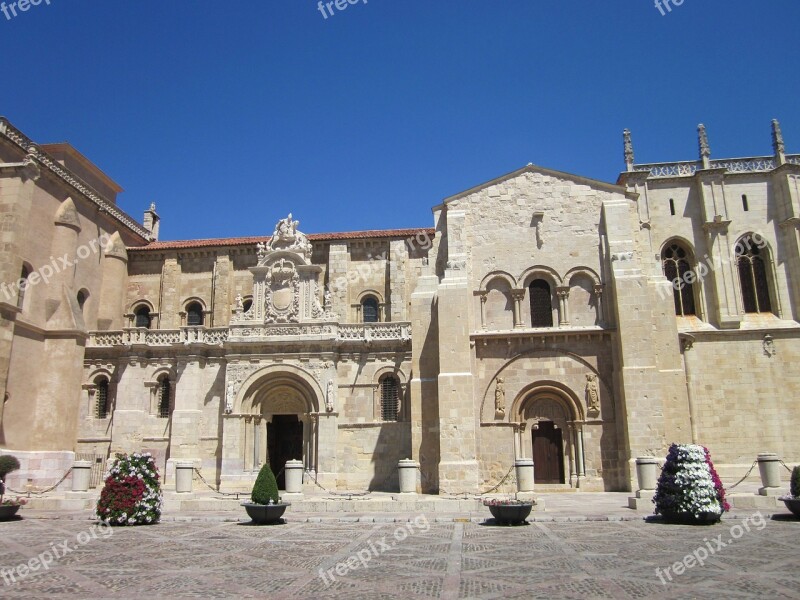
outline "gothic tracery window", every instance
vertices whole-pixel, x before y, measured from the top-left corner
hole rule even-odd
[[[691,263],[691,254],[680,244],[675,242],[666,246],[662,252],[662,264],[664,275],[672,285],[674,298],[676,316],[683,316],[696,315],[694,288],[695,275]]]
[[[746,235],[735,246],[737,265],[745,313],[763,313],[772,311],[770,298],[768,276],[769,255],[765,245],[757,243],[753,235]]]

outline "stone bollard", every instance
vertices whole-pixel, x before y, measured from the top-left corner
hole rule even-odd
[[[517,459],[515,463],[517,486],[517,490],[519,493],[534,492],[534,463],[532,459]]]
[[[92,463],[89,461],[78,460],[73,462],[72,479],[72,492],[88,492],[90,483]]]
[[[414,460],[408,459],[403,459],[398,462],[399,479],[400,493],[407,494],[415,494],[417,490],[417,475],[418,465]]]
[[[762,496],[768,496],[779,495],[781,488],[780,469],[781,465],[779,456],[774,453],[760,453],[757,458],[762,485],[758,493]]]
[[[652,500],[654,496],[657,485],[657,479],[659,462],[656,457],[648,456],[636,458],[636,469],[638,490],[636,492],[635,496],[629,497],[628,502],[629,507],[635,510],[652,511],[653,507]]]
[[[640,457],[636,459],[636,471],[639,491],[655,491],[657,486],[658,459],[655,457],[648,456],[646,457]]]
[[[175,477],[176,493],[191,493],[192,491],[194,464],[191,462],[179,461],[175,463]]]
[[[288,460],[285,465],[285,493],[290,494],[302,494],[302,487],[304,466],[301,460]]]

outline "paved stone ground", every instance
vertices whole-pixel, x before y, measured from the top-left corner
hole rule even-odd
[[[639,521],[599,522],[539,522],[517,527],[499,527],[469,522],[438,523],[421,516],[409,523],[310,523],[289,521],[281,526],[261,527],[229,522],[167,522],[148,527],[101,529],[90,521],[27,519],[0,523],[0,568],[14,568],[45,551],[65,553],[65,541],[71,550],[46,570],[40,569],[11,583],[8,571],[0,584],[0,597],[13,598],[345,598],[349,599],[482,598],[800,598],[800,559],[796,558],[800,522],[780,515],[770,519],[749,518],[747,532],[742,519],[729,518],[712,527],[677,526]],[[673,565],[693,552],[714,547],[706,563],[676,575]],[[367,566],[353,558],[360,552]],[[715,539],[727,545],[718,550]]]

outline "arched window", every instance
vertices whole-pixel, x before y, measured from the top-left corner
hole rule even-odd
[[[193,302],[188,305],[186,309],[187,317],[187,326],[203,326],[203,310],[201,304],[197,302]]]
[[[151,316],[149,307],[143,305],[135,310],[135,327],[140,328],[145,328],[149,329],[151,326]]]
[[[542,279],[536,279],[529,286],[532,327],[553,327],[552,300],[551,288],[548,282]]]
[[[671,243],[662,250],[662,266],[665,277],[669,280],[673,288],[675,309],[676,315],[681,316],[696,315],[694,288],[695,275],[691,265],[691,255],[680,243]]]
[[[109,382],[107,378],[102,378],[96,381],[96,411],[95,416],[99,419],[104,419],[108,416],[110,409],[109,386]]]
[[[769,255],[762,237],[760,243],[756,242],[753,235],[748,234],[736,244],[735,250],[745,313],[757,313],[772,312],[767,274],[769,261]]]
[[[31,272],[30,268],[27,265],[23,264],[20,276],[19,287],[17,302],[17,306],[19,309],[23,309],[24,299],[26,290],[28,283],[28,278]]]
[[[362,300],[362,321],[365,323],[375,323],[379,321],[378,303],[377,299],[371,296],[368,296]]]
[[[171,383],[169,377],[165,377],[160,381],[159,392],[158,416],[161,418],[169,418],[170,416],[172,405],[172,394],[173,392]]]
[[[243,312],[246,313],[251,309],[253,302],[252,298],[248,298],[243,301]]]
[[[86,302],[88,298],[88,292],[82,288],[77,294],[76,298],[78,304],[81,311],[83,311]]]
[[[382,379],[380,383],[381,405],[381,417],[382,421],[398,421],[400,405],[400,388],[398,380],[395,376],[389,375]]]

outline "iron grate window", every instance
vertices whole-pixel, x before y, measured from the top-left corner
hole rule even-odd
[[[159,404],[159,418],[167,418],[170,416],[171,408],[171,398],[172,392],[170,379],[166,377],[161,381],[160,389]]]
[[[203,326],[203,311],[201,305],[198,303],[191,303],[187,308],[187,326]]]
[[[537,279],[532,282],[529,287],[532,327],[553,327],[553,316],[552,311],[551,288],[547,281],[541,279]]]
[[[400,406],[399,401],[399,384],[395,377],[390,376],[385,378],[381,381],[381,415],[383,421],[398,421],[398,415]]]
[[[150,328],[151,324],[151,319],[150,312],[149,308],[145,307],[141,307],[135,311],[135,326],[138,328]]]
[[[378,308],[378,303],[376,299],[371,297],[365,298],[362,303],[362,314],[364,323],[375,323],[379,321]]]
[[[103,419],[107,418],[109,411],[109,384],[108,380],[102,379],[96,383],[96,417],[99,419]]]

